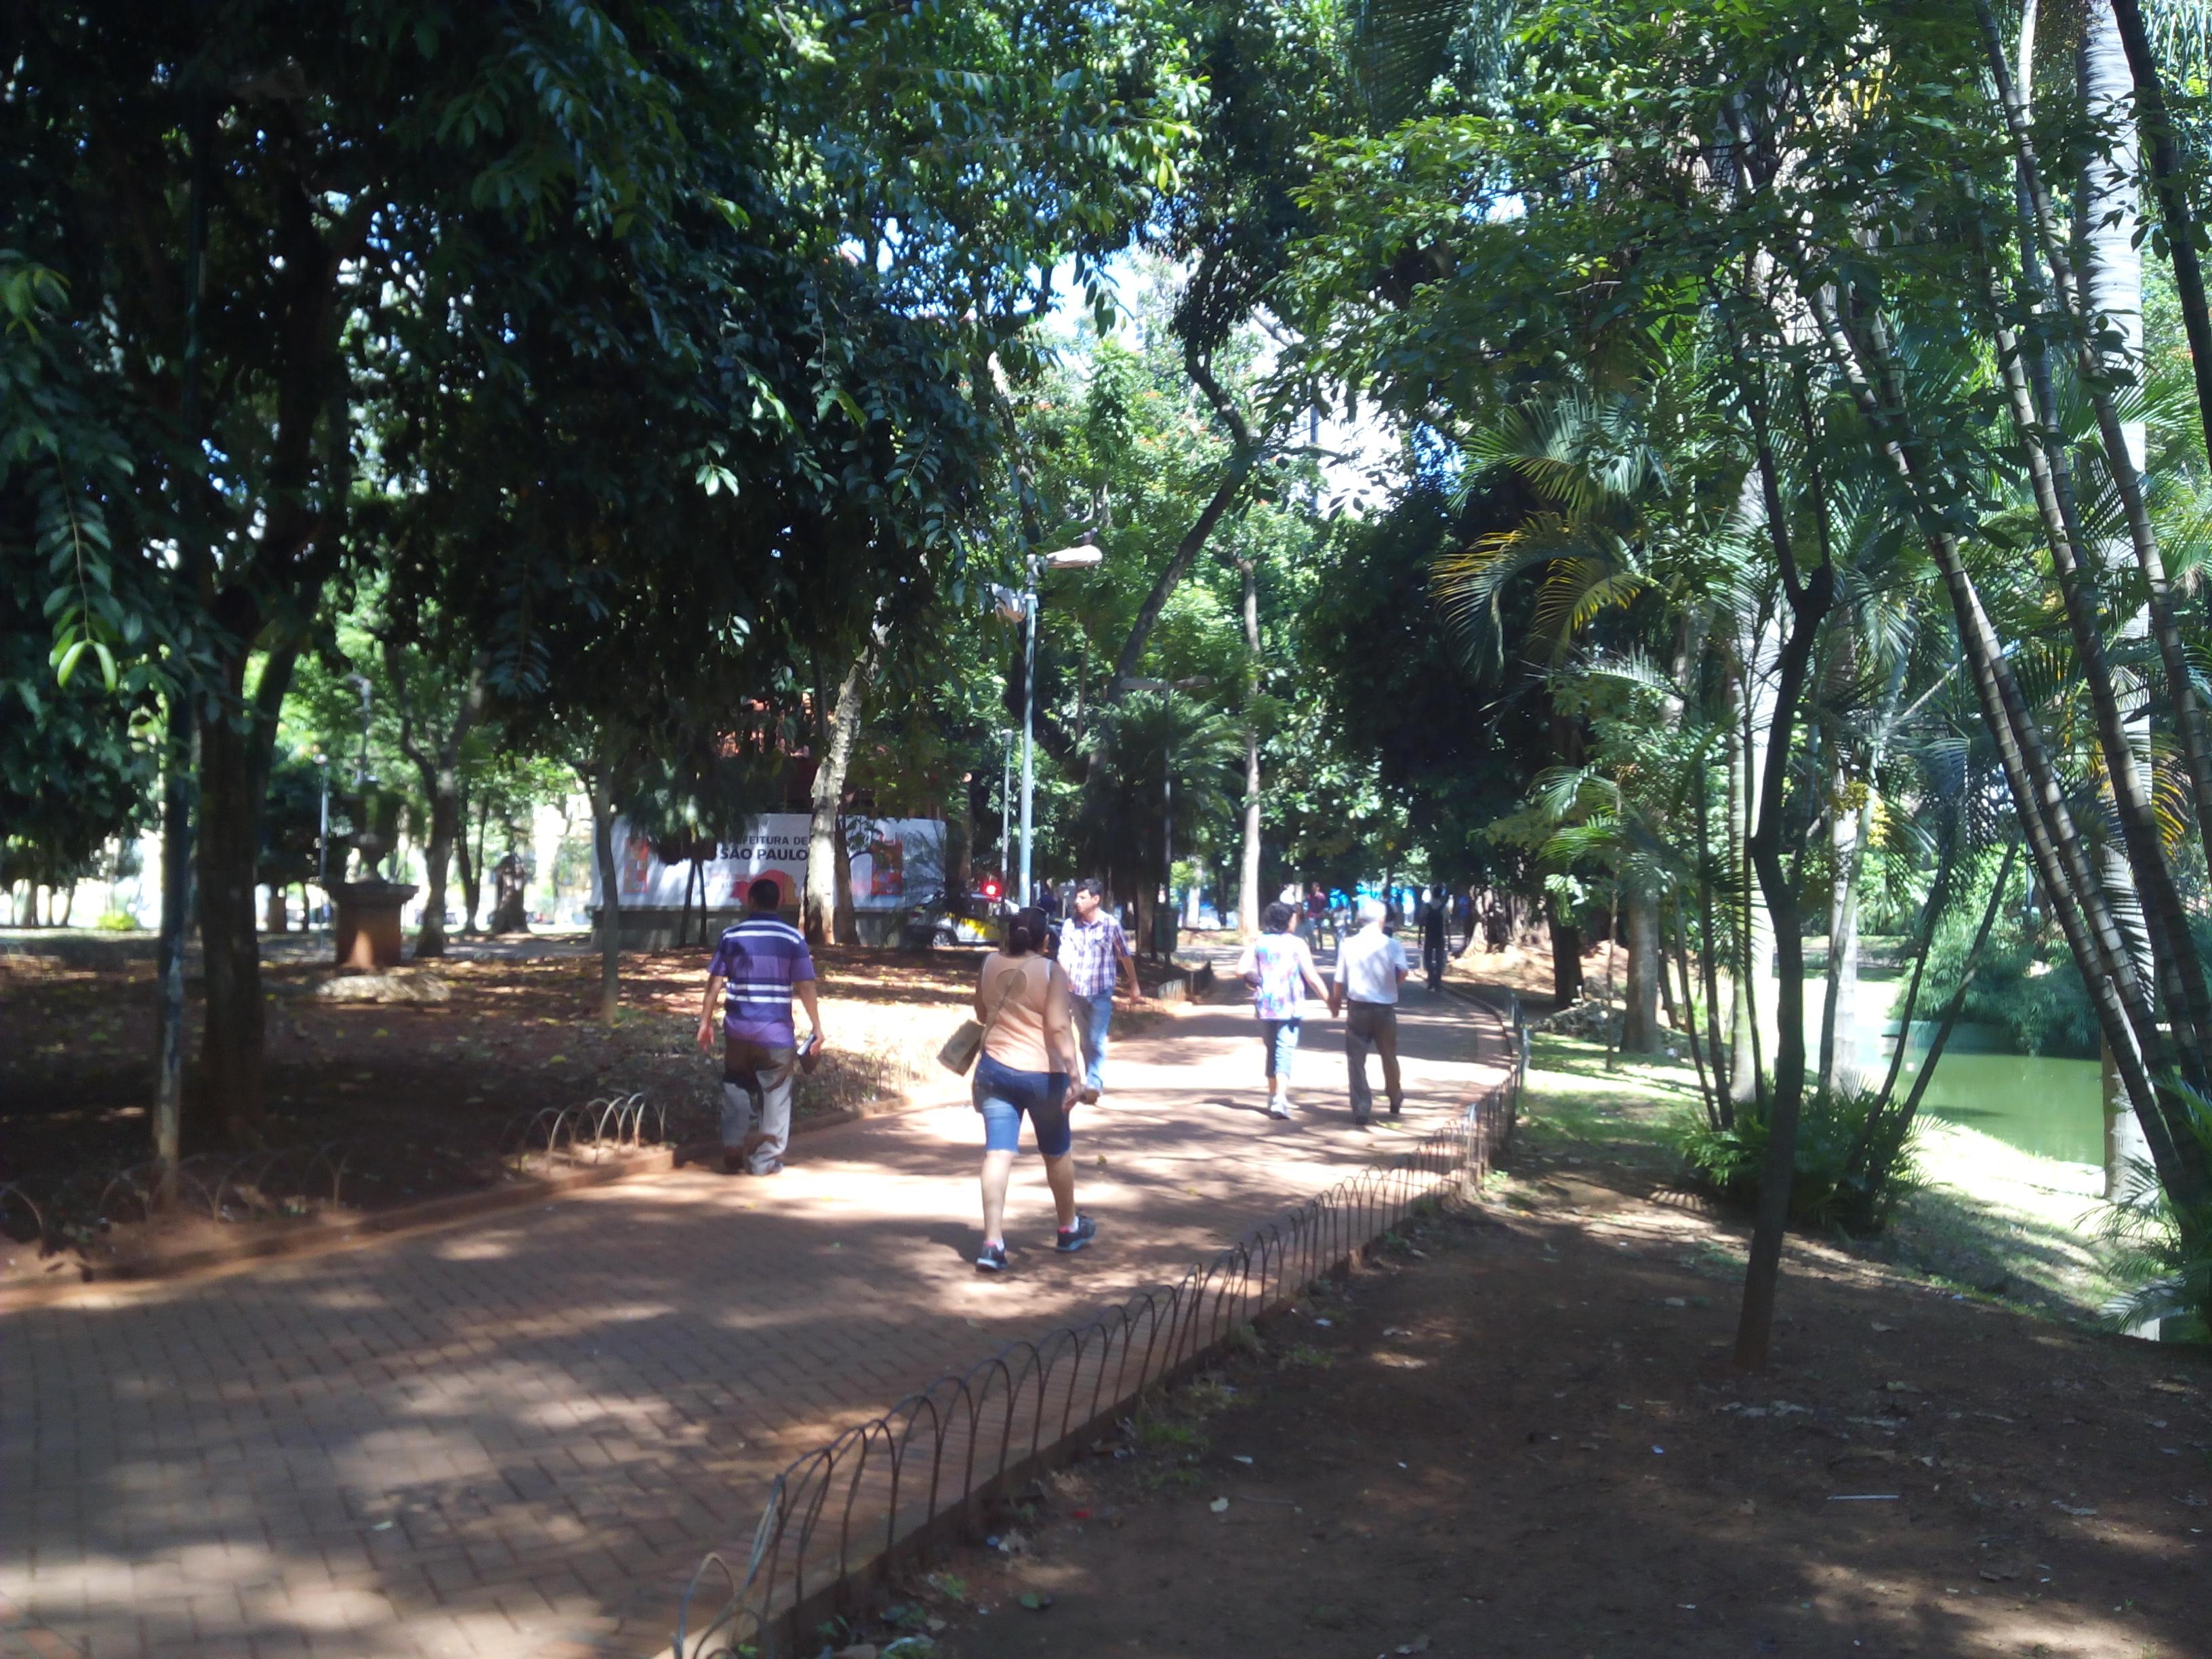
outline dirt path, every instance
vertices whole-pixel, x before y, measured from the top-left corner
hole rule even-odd
[[[1774,1371],[1747,1379],[1728,1369],[1739,1236],[1692,1212],[1637,1196],[1650,1177],[1537,1133],[1523,1145],[1519,1179],[1473,1217],[1434,1223],[1264,1332],[1265,1353],[1241,1357],[1133,1424],[1120,1450],[1053,1479],[1025,1516],[1005,1517],[1021,1553],[969,1550],[906,1591],[896,1623],[854,1632],[870,1642],[934,1622],[940,1659],[1009,1659],[1032,1655],[1257,1655],[1335,1659],[1422,1653],[1508,1659],[1633,1659],[1637,1656],[2049,1656],[2051,1659],[2191,1659],[2207,1651],[2207,1529],[2212,1529],[2212,1372],[2205,1354],[2082,1334],[1820,1250],[1791,1249]]]
[[[1041,1171],[1020,1168],[1010,1219],[1018,1271],[983,1281],[973,1271],[976,1126],[965,1105],[915,1111],[799,1139],[788,1172],[767,1182],[684,1170],[425,1237],[191,1283],[107,1290],[0,1322],[0,1652],[40,1650],[9,1624],[41,1626],[94,1659],[132,1656],[644,1653],[665,1643],[678,1589],[703,1550],[748,1541],[769,1477],[793,1455],[940,1373],[1154,1282],[1435,1123],[1492,1075],[1477,1052],[1492,1029],[1462,1002],[1419,998],[1406,1012],[1409,1108],[1404,1123],[1355,1133],[1341,1105],[1343,1060],[1317,1021],[1305,1096],[1317,1109],[1279,1126],[1265,1118],[1253,1021],[1243,1009],[1195,1010],[1116,1046],[1106,1109],[1078,1119],[1081,1202],[1101,1220],[1100,1245],[1073,1259],[1052,1255]]]

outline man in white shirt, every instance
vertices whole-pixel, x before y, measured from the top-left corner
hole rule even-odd
[[[1333,1018],[1349,1002],[1346,1041],[1351,1106],[1355,1126],[1365,1126],[1372,1116],[1372,1096],[1367,1076],[1367,1055],[1370,1046],[1381,1054],[1384,1086],[1392,1117],[1399,1116],[1403,1103],[1396,1039],[1395,1011],[1400,986],[1410,972],[1410,962],[1401,942],[1382,930],[1387,909],[1378,900],[1362,900],[1358,909],[1361,928],[1339,947],[1328,1002]]]

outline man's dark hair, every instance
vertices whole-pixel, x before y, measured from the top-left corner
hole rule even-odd
[[[773,878],[763,877],[753,880],[747,889],[747,900],[750,908],[757,910],[778,910],[781,904],[781,889]]]
[[[1263,914],[1263,930],[1272,933],[1282,933],[1288,930],[1296,914],[1294,907],[1284,902],[1278,901],[1270,904]]]
[[[1073,895],[1088,894],[1103,899],[1104,896],[1103,885],[1100,878],[1094,877],[1086,877],[1077,881],[1072,890]]]

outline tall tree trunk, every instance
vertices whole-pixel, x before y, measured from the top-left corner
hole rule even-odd
[[[817,762],[811,793],[811,815],[802,911],[803,930],[811,945],[852,942],[850,937],[840,937],[839,901],[842,799],[850,763],[863,717],[865,700],[887,636],[887,625],[878,623],[841,682],[833,708],[826,711],[817,731]],[[846,906],[849,911],[849,877],[846,878]]]
[[[189,1107],[194,1116],[234,1146],[251,1146],[258,1139],[264,1112],[264,1001],[260,976],[254,901],[258,848],[258,793],[253,784],[250,733],[240,731],[226,714],[200,722],[201,799],[198,855],[204,1004],[200,1069]]]
[[[1860,945],[1859,932],[1860,882],[1871,817],[1870,793],[1854,806],[1843,799],[1841,788],[1831,819],[1831,894],[1818,1082],[1820,1091],[1832,1097],[1858,1084]]]
[[[616,765],[611,755],[600,755],[583,776],[592,816],[592,842],[602,895],[598,922],[601,963],[600,1018],[607,1026],[616,1025],[620,1015],[622,935],[619,876],[613,841]]]
[[[475,935],[478,931],[477,917],[481,901],[481,853],[483,815],[489,808],[479,808],[477,836],[473,848],[469,830],[470,803],[465,794],[461,801],[461,829],[454,845],[456,871],[463,895],[465,915],[461,931],[465,937]]]
[[[199,1096],[206,1115],[233,1146],[252,1146],[260,1139],[264,1113],[264,1066],[265,1018],[254,902],[260,847],[262,814],[278,716],[304,640],[296,635],[267,649],[252,696],[245,696],[246,653],[226,665],[231,690],[230,708],[203,712],[199,726],[201,796],[198,868],[205,997]]]
[[[155,1090],[151,1116],[154,1156],[160,1168],[161,1193],[165,1205],[173,1198],[175,1174],[182,1144],[185,1054],[185,953],[192,925],[196,896],[193,823],[199,738],[184,698],[172,692],[168,699],[168,729],[164,745],[161,903],[156,951]]]
[[[1627,950],[1626,979],[1620,1047],[1624,1054],[1651,1054],[1659,1048],[1658,1013],[1660,979],[1664,970],[1656,900],[1650,895],[1632,889],[1626,896],[1624,904]]]
[[[1751,705],[1748,699],[1735,702],[1729,751],[1729,906],[1734,961],[1731,989],[1729,1096],[1733,1109],[1754,1105],[1762,1096],[1762,1039],[1758,1020],[1758,993],[1772,943],[1771,920],[1755,893],[1755,875],[1747,850],[1754,803],[1755,757],[1743,719]]]
[[[1700,756],[1697,781],[1698,893],[1699,908],[1700,957],[1705,1013],[1711,1076],[1712,1109],[1716,1127],[1732,1127],[1735,1113],[1726,1080],[1726,1053],[1720,1036],[1721,1005],[1718,980],[1718,959],[1722,952],[1720,931],[1713,900],[1714,886],[1710,827],[1710,781],[1706,760]]]
[[[2092,4],[2081,47],[2082,106],[2114,143],[2110,152],[2093,147],[2083,162],[2077,244],[2084,268],[2077,272],[2060,234],[2019,89],[2011,82],[1993,11],[1986,0],[1976,7],[2014,152],[2017,192],[2029,242],[2043,252],[2051,295],[2068,320],[2080,325],[2075,365],[2096,418],[2103,465],[2121,505],[2128,543],[2144,580],[2146,605],[2141,618],[2156,641],[2181,755],[2197,800],[2212,803],[2212,745],[2148,507],[2141,423],[2122,420],[2113,387],[2141,380],[2142,334],[2134,131],[2125,108],[2131,84],[2115,15],[2102,0]],[[2201,1058],[2212,1046],[2212,1004],[2157,836],[2127,788],[2117,794],[2123,829],[2170,1013],[2184,1023],[2179,1050],[2186,1079],[2201,1088],[2212,1085]],[[2039,334],[2032,333],[2027,360],[2043,408],[2037,431],[2057,488],[2037,477],[2037,499],[2045,516],[2058,576],[2100,704],[2101,728],[2112,725],[2096,677],[2100,671],[2095,616],[2074,593],[2069,557],[2106,569],[2122,561],[2109,554],[2091,555],[2072,514],[2071,483]],[[2124,786],[2135,772],[2130,741],[2102,730],[2108,768]],[[2001,324],[1996,335],[2017,418],[2021,399],[2015,346]],[[2026,266],[2027,310],[2040,311],[2045,296],[2031,257]],[[2212,812],[2198,811],[2200,844],[2212,860]]]
[[[1247,655],[1244,795],[1237,907],[1240,937],[1249,944],[1260,934],[1262,811],[1261,738],[1254,702],[1257,696],[1261,643],[1259,630],[1255,561],[1247,556],[1237,562],[1242,578],[1242,614]]]
[[[2166,1064],[2167,1044],[2074,822],[2064,783],[2016,680],[1942,507],[1930,500],[1929,461],[1911,426],[1902,381],[1871,313],[1856,337],[1825,277],[1800,274],[1796,289],[1872,434],[1874,448],[1905,486],[1933,561],[1943,579],[1982,717],[1998,753],[2041,889],[2084,976],[2103,1036],[2111,1044],[2166,1188],[2184,1206],[2212,1200],[2212,1170],[2185,1126],[2170,1121],[2152,1079],[2154,1066]],[[1994,23],[1985,3],[1978,6],[1985,31],[1995,42]],[[1998,75],[2009,78],[2000,46],[1994,55]]]
[[[2098,356],[2105,372],[2128,384],[2139,380],[2143,343],[2140,204],[2136,186],[2135,128],[2128,107],[2134,87],[2114,9],[2107,0],[2091,0],[2077,58],[2082,109],[2115,142],[2112,154],[2093,148],[2084,161],[2076,236],[2082,308],[2106,342]],[[2105,1117],[2105,1196],[2117,1200],[2128,1190],[2134,1166],[2148,1159],[2149,1149],[2109,1045],[2100,1045]],[[2155,972],[2148,915],[2128,853],[2108,840],[2100,850],[2101,873],[2124,927],[2138,972],[2148,981]],[[2141,475],[2146,458],[2145,423],[2136,419],[2120,427],[2124,455],[2113,461]],[[2136,749],[2148,763],[2150,726],[2148,700],[2139,700],[2123,734],[2131,761]],[[2110,538],[2094,550],[2109,580],[2129,563],[2133,550],[2127,538]],[[2121,628],[2121,640],[2139,642],[2150,634],[2149,609],[2140,606]]]
[[[155,1090],[151,1115],[160,1201],[165,1208],[174,1204],[185,1109],[185,955],[197,905],[195,832],[201,763],[201,733],[185,683],[173,683],[167,689],[164,729],[163,821],[161,902],[156,959]],[[193,156],[186,198],[186,312],[179,415],[188,440],[199,436],[203,302],[205,290],[205,242],[213,171],[210,152],[212,103],[204,91],[194,95],[185,128]],[[204,537],[188,534],[180,543],[177,576],[184,592],[204,592],[208,579],[209,551]]]
[[[1169,561],[1142,601],[1115,664],[1113,677],[1104,691],[1107,700],[1119,699],[1124,681],[1136,675],[1150,633],[1173,592],[1249,480],[1259,458],[1259,448],[1241,411],[1212,372],[1210,364],[1194,350],[1186,349],[1186,368],[1230,433],[1231,448],[1214,491],[1178,543]]]
[[[2175,1027],[2172,1042],[2151,1013],[2145,977],[2126,934],[2126,890],[2107,890],[2094,876],[2077,877],[2078,896],[2062,889],[2053,895],[2055,912],[2070,924],[2069,903],[2080,903],[2082,924],[2068,933],[2097,1002],[2101,1032],[2162,1181],[2184,1211],[2212,1198],[2212,1176],[2191,1128],[2149,1083],[2170,1055],[2188,1081],[2203,1088],[2212,1018],[2203,967],[2136,770],[2136,734],[2123,729],[2101,654],[2100,620],[2083,588],[2080,566],[2110,562],[2085,547],[2072,514],[2065,454],[2041,416],[2048,464],[2035,478],[2053,560],[2097,708],[2100,743],[2104,750],[2157,990]],[[2144,496],[2140,436],[2120,420],[2111,386],[2134,378],[2140,344],[2139,273],[2126,222],[2133,216],[2133,171],[2123,105],[2131,76],[2115,60],[2126,53],[2117,15],[2094,4],[2083,40],[2081,73],[2085,107],[2117,137],[2115,153],[2090,153],[2083,180],[2082,273],[2073,271],[2050,206],[2020,88],[2012,83],[1993,9],[1980,0],[1976,8],[2014,148],[2021,208],[2063,312],[2087,326],[2077,362],[2095,411],[2106,466],[2124,508],[2130,544],[2145,581],[2150,631],[2155,635],[2205,847],[2212,850],[2212,755]],[[2017,349],[1999,329],[1999,344],[2016,421],[2024,425]],[[2027,358],[2044,410],[2054,407],[2039,345]],[[2063,803],[2052,809],[2051,829],[2063,827]],[[2031,850],[2045,860],[2031,823]]]
[[[1554,1004],[1561,1009],[1580,1000],[1584,993],[1582,971],[1583,941],[1579,927],[1570,919],[1571,912],[1555,894],[1548,896]]]
[[[835,893],[833,915],[837,942],[849,945],[860,944],[853,890],[850,842],[842,825],[835,841]]]
[[[2208,447],[2212,447],[2212,311],[2209,311],[2196,220],[2188,193],[2186,175],[2168,100],[2137,0],[2111,0],[2112,11],[2133,80],[2142,141],[2150,160],[2149,173],[2158,199],[2191,364],[2201,424]]]
[[[417,732],[422,717],[412,702],[404,649],[393,636],[382,640],[387,673],[401,706],[400,747],[415,767],[430,806],[429,834],[423,846],[426,896],[415,950],[417,960],[441,957],[446,949],[445,920],[448,874],[455,844],[464,830],[461,764],[463,750],[485,707],[484,660],[480,654],[472,659],[457,707],[433,733],[434,745],[425,745]]]
[[[432,797],[430,834],[423,847],[426,878],[424,907],[416,937],[416,955],[417,961],[441,957],[446,952],[445,920],[451,859],[460,829],[460,806],[457,793],[441,787]]]
[[[2148,580],[2150,603],[2122,627],[2123,638],[2147,636],[2165,589],[2161,561],[2140,496],[2144,434],[2141,423],[2121,422],[2104,386],[2092,386],[2110,471],[2127,507],[2130,537],[2091,546],[2083,536],[2068,453],[2057,432],[2057,401],[2040,342],[2031,334],[2027,349],[2000,325],[1999,358],[2066,610],[2097,716],[2097,732],[2122,835],[2096,849],[2096,878],[2134,980],[2159,986],[2180,1028],[2185,1067],[2202,1045],[2212,1011],[2203,1001],[2203,969],[2165,859],[2144,775],[2150,744],[2147,707],[2124,714],[2108,662],[2091,570],[2111,574],[2135,556]],[[2076,64],[2082,106],[2113,140],[2112,153],[2092,149],[2083,161],[2074,271],[2060,247],[2026,118],[2025,82],[2010,84],[1992,13],[1979,7],[1985,43],[2014,143],[2019,196],[2031,241],[2041,246],[2061,307],[2092,328],[2098,344],[2081,354],[2084,376],[2124,383],[2139,378],[2142,339],[2140,256],[2134,245],[2138,217],[2125,102],[2132,86],[2116,20],[2106,5],[2090,6]],[[2123,1190],[2131,1164],[2149,1150],[2124,1055],[2106,1033],[2103,1048],[2107,1194]],[[2192,689],[2185,666],[2172,678],[2178,720],[2200,799],[2207,794]],[[2025,305],[2041,311],[2046,294],[2032,256],[2023,266]],[[2159,629],[2171,671],[2179,658],[2179,639]],[[2137,1037],[2148,1048],[2161,1045],[2154,1027]]]
[[[1779,650],[1773,705],[1759,790],[1759,816],[1748,848],[1772,926],[1778,963],[1777,988],[1778,1036],[1773,1087],[1767,1110],[1767,1140],[1734,1358],[1741,1369],[1761,1369],[1768,1363],[1781,1250],[1795,1180],[1799,1114],[1805,1077],[1802,941],[1798,892],[1782,860],[1783,800],[1796,716],[1819,629],[1833,599],[1835,568],[1828,558],[1801,581],[1779,507],[1780,490],[1774,462],[1763,433],[1758,447],[1768,504],[1768,526],[1788,593],[1792,625]],[[1814,514],[1826,514],[1815,478]]]

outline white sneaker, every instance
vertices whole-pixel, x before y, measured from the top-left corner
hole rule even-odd
[[[1288,1121],[1291,1116],[1288,1103],[1284,1097],[1278,1096],[1271,1098],[1267,1109],[1267,1115],[1273,1119]]]

